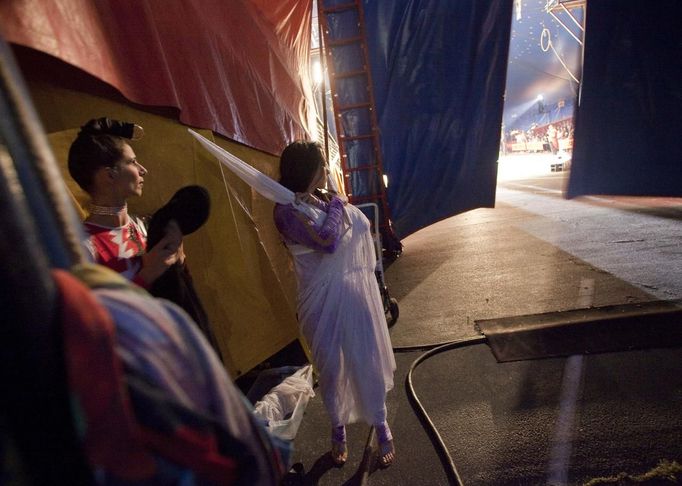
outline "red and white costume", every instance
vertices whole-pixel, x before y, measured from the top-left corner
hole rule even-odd
[[[83,225],[87,236],[85,244],[95,262],[108,267],[136,283],[145,287],[147,285],[137,275],[142,266],[142,255],[146,252],[147,238],[146,228],[142,222],[130,216],[128,223],[119,227],[109,227],[87,222]]]

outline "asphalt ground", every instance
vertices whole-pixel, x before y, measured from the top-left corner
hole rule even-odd
[[[628,474],[633,476],[645,474],[663,461],[682,463],[682,369],[682,348],[657,349],[502,363],[496,361],[486,344],[474,344],[433,355],[420,363],[412,375],[414,392],[443,440],[464,485],[499,485],[585,484],[592,479]],[[329,456],[328,419],[320,401],[312,399],[295,442],[295,461],[303,465],[303,474],[290,477],[288,484],[351,485],[439,485],[454,484],[447,473],[445,461],[413,408],[405,387],[405,379],[412,363],[424,353],[412,351],[396,354],[398,387],[389,394],[387,406],[396,444],[397,460],[390,468],[378,468],[374,443],[368,442],[371,430],[361,423],[348,427],[349,461],[344,467],[334,467]],[[676,477],[682,482],[682,472]]]
[[[497,363],[487,346],[483,344],[441,353],[424,362],[415,372],[415,388],[448,448],[462,480],[465,485],[560,484],[584,484],[593,478],[618,476],[622,472],[635,475],[647,472],[664,460],[682,462],[682,348],[662,349],[502,363]],[[438,484],[415,477],[415,481],[401,484]]]

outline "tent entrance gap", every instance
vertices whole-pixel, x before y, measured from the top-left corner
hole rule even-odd
[[[525,179],[569,170],[572,160],[574,116],[578,105],[583,61],[586,0],[548,0],[545,5],[522,6],[521,2],[515,3],[509,51],[504,112],[498,176],[498,181]]]

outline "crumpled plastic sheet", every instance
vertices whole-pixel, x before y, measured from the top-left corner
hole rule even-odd
[[[274,387],[255,404],[254,414],[266,423],[266,428],[274,435],[285,440],[293,440],[301,423],[304,411],[310,398],[314,396],[312,365],[306,365],[291,375],[287,377],[279,384]]]

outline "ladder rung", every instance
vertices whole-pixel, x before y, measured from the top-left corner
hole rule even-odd
[[[380,167],[376,164],[372,165],[369,165],[351,168],[347,168],[346,171],[349,172],[353,172],[366,171],[376,169]]]
[[[380,222],[376,221],[379,230],[390,239],[394,237],[389,217],[390,213],[387,200],[386,189],[381,182],[382,167],[380,150],[378,148],[378,128],[375,116],[372,78],[369,67],[361,0],[336,0],[339,4],[327,7],[323,7],[324,1],[317,3],[322,6],[320,14],[324,29],[324,37],[328,48],[326,54],[329,61],[334,60],[335,47],[340,49],[344,46],[359,46],[361,69],[338,73],[334,73],[333,62],[329,62],[333,94],[334,115],[338,126],[342,126],[343,116],[351,110],[358,109],[358,114],[364,116],[365,110],[369,114],[371,127],[368,134],[346,136],[340,133],[338,138],[343,174],[343,184],[351,204],[376,203],[380,208]],[[367,97],[358,102],[341,104],[334,80],[350,79],[354,82],[366,82]],[[337,13],[347,16],[357,14],[357,30],[341,34],[351,36],[343,38],[331,39],[329,21]],[[375,159],[371,156],[359,161],[362,165],[348,166],[348,144],[354,141],[371,141]],[[361,178],[371,178],[370,191],[377,191],[373,194],[354,195],[352,186],[353,174],[361,174]],[[359,48],[351,47],[354,51]],[[378,176],[379,181],[373,180]]]
[[[347,45],[355,43],[361,43],[363,40],[362,36],[355,36],[357,37],[352,37],[341,39],[331,39],[327,40],[327,46],[331,47],[335,47]]]
[[[327,8],[323,8],[322,10],[325,14],[332,13],[337,13],[346,10],[353,9],[357,8],[357,4],[354,2],[350,3],[332,6]]]
[[[344,141],[351,141],[356,140],[369,139],[373,137],[375,135],[371,134],[365,134],[367,135],[362,135],[350,136],[340,135],[340,139]]]
[[[341,106],[337,106],[337,110],[340,111],[346,111],[359,108],[370,108],[371,110],[371,104],[368,102],[363,102],[365,103],[360,103]]]

